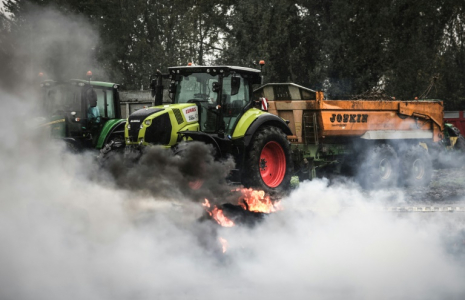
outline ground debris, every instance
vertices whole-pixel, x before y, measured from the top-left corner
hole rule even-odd
[[[464,197],[465,193],[465,167],[460,168],[456,168],[438,169],[434,170],[433,179],[429,186],[425,187],[411,187],[406,189],[407,201],[430,203],[445,203],[457,201]]]

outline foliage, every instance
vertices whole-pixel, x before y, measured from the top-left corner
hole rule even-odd
[[[65,16],[79,15],[98,35],[98,39],[84,64],[98,64],[102,70],[99,74],[101,79],[123,83],[127,89],[147,86],[149,76],[158,69],[165,71],[168,66],[185,64],[190,61],[196,64],[231,64],[252,67],[262,58],[268,63],[264,68],[265,82],[293,82],[312,88],[325,90],[330,98],[346,98],[369,91],[380,90],[399,99],[411,99],[415,97],[438,98],[445,100],[447,109],[463,108],[465,103],[465,2],[457,0],[392,0],[388,1],[366,0],[194,0],[190,1],[170,0],[110,0],[106,1],[86,0],[2,0],[6,9],[11,15],[10,20],[14,25],[9,31],[15,36],[30,28],[44,9],[51,6]]]

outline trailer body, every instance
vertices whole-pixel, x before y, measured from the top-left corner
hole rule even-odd
[[[406,159],[412,159],[412,151],[419,152],[424,151],[417,147],[427,149],[443,139],[444,124],[443,115],[443,102],[438,100],[421,101],[417,100],[406,101],[392,100],[325,100],[323,92],[313,90],[291,83],[280,83],[278,84],[267,84],[254,91],[255,98],[265,97],[268,101],[268,108],[270,112],[288,120],[292,135],[287,138],[291,142],[295,168],[297,173],[305,173],[310,177],[316,177],[319,171],[341,173],[346,166],[362,165],[362,159],[368,159],[372,152],[389,152],[392,157],[391,173],[395,175],[396,179],[401,177],[402,173],[412,173],[405,170]],[[429,172],[429,162],[421,162],[428,165],[421,172]],[[374,158],[373,163],[383,163]],[[415,168],[408,163],[409,168]],[[414,148],[420,150],[410,150]]]

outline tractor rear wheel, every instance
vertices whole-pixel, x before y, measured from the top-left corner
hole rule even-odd
[[[271,194],[284,192],[288,187],[290,183],[292,162],[291,159],[289,145],[286,136],[282,130],[273,126],[265,126],[256,132],[247,150],[243,173],[243,182],[246,186],[263,190]]]
[[[431,182],[432,176],[432,161],[430,156],[427,150],[423,147],[419,145],[416,145],[407,150],[402,156],[402,163],[401,161],[403,177],[404,181],[407,186],[427,186]]]

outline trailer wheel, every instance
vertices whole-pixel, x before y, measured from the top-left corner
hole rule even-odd
[[[267,126],[260,129],[256,132],[248,149],[246,156],[243,172],[243,184],[249,187],[261,189],[271,194],[284,192],[288,187],[290,183],[292,163],[289,146],[286,136],[282,130],[273,126]]]
[[[407,186],[427,186],[431,182],[432,176],[432,161],[430,156],[427,150],[420,145],[416,145],[407,150],[402,156],[402,169],[403,177],[404,181]]]
[[[362,165],[362,167],[359,171],[359,179],[362,186],[366,188],[385,188],[392,187],[396,185],[399,173],[399,164],[397,154],[395,150],[390,145],[382,144],[368,151],[365,161]]]

